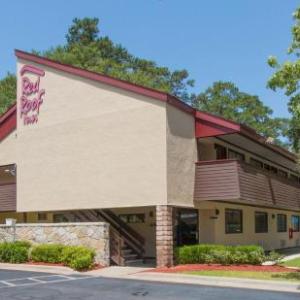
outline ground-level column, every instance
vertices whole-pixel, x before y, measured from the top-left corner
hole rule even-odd
[[[157,267],[163,267],[167,266],[168,267],[173,265],[173,227],[172,206],[162,205],[160,206],[156,206],[156,261]]]

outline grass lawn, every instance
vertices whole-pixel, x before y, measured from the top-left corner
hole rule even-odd
[[[241,278],[257,279],[264,280],[281,280],[296,281],[300,281],[300,272],[267,272],[235,271],[211,270],[212,271],[187,271],[182,273],[193,275],[212,276],[230,277]]]
[[[294,267],[300,267],[300,258],[297,258],[289,261],[287,261],[283,263],[285,266]]]

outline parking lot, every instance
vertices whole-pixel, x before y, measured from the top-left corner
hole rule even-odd
[[[124,279],[117,279],[98,277],[93,277],[82,274],[63,275],[32,272],[16,271],[0,270],[0,299],[10,299],[15,300],[26,299],[76,299],[95,300],[97,299],[124,300],[141,298],[146,299],[179,299],[184,299],[211,300],[216,299],[229,300],[235,300],[239,299],[248,300],[258,299],[279,300],[299,300],[299,293],[285,293],[261,291],[242,289],[225,288],[205,286],[201,286],[181,284],[171,284],[150,282]]]

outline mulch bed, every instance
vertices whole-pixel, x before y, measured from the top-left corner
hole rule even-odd
[[[250,265],[231,265],[207,264],[187,264],[185,265],[178,265],[173,267],[167,268],[168,267],[161,268],[157,268],[150,271],[153,272],[174,273],[178,272],[201,271],[218,271],[216,270],[225,271],[247,271],[254,272],[252,271],[259,272],[299,272],[299,270],[287,268],[283,266],[275,266],[277,265],[272,266]]]

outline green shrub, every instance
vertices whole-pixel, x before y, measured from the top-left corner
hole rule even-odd
[[[9,242],[5,243],[0,243],[0,262],[15,263],[23,263],[27,261],[28,261],[28,256],[29,248],[25,246],[21,243],[15,242]]]
[[[283,261],[281,260],[285,257],[283,255],[274,251],[270,251],[268,255],[266,256],[266,260],[275,262],[279,264]]]
[[[214,263],[226,265],[229,264],[251,264],[255,265],[260,264],[266,259],[263,248],[255,245],[239,246],[212,245],[208,244],[200,244],[198,245],[186,246],[178,247],[175,252],[176,262],[180,264],[207,263]]]
[[[91,268],[94,262],[95,252],[92,250],[88,248],[81,246],[67,246],[63,248],[62,256],[62,260],[64,264],[74,269],[78,270],[82,270]]]
[[[26,247],[24,248],[30,249],[32,245],[29,241],[21,240],[17,241],[16,241],[13,243],[19,246]]]
[[[64,247],[63,245],[57,244],[42,244],[40,245],[34,246],[31,252],[31,257],[32,261],[38,262],[57,263],[61,263],[62,261],[62,254]]]

